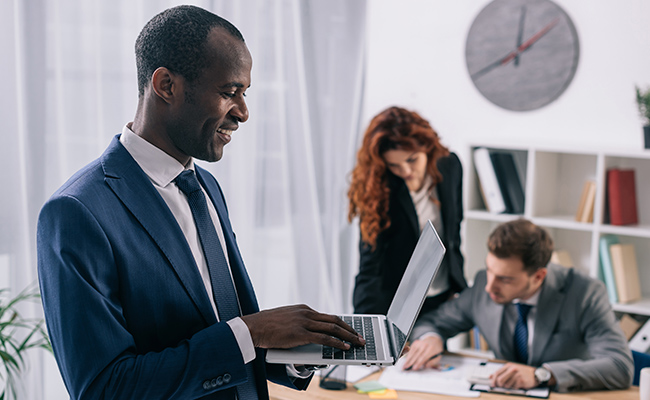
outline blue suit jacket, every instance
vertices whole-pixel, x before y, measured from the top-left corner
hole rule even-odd
[[[41,211],[38,224],[38,269],[46,321],[57,361],[71,398],[163,399],[232,398],[233,387],[247,380],[244,364],[236,339],[226,321],[218,323],[188,244],[173,215],[146,175],[118,140],[118,134],[101,157],[78,172],[54,194]],[[229,259],[243,315],[259,311],[253,289],[238,249],[221,189],[212,175],[197,166],[197,175],[219,214],[228,250]],[[268,398],[267,378],[281,384],[294,387],[283,366],[264,363],[264,351],[258,348],[254,366],[260,398]],[[297,380],[305,387],[309,381]]]

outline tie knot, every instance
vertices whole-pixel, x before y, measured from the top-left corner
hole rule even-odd
[[[185,170],[177,176],[174,181],[180,190],[187,196],[201,189],[201,187],[195,174],[193,170]]]
[[[527,315],[532,307],[532,306],[527,304],[521,303],[516,303],[519,315],[521,318],[526,319],[527,317]]]

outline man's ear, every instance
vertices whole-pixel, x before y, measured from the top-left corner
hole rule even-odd
[[[541,268],[534,273],[536,282],[540,282],[544,280],[547,274],[548,270],[545,266],[544,268]]]
[[[158,97],[167,103],[171,104],[179,100],[181,95],[183,92],[181,79],[179,75],[173,73],[164,67],[158,67],[152,75],[151,82],[153,90]]]

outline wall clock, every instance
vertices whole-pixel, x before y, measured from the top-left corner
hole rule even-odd
[[[549,0],[494,0],[482,9],[471,25],[466,42],[466,63],[471,80],[482,95],[494,104],[506,109],[516,111],[527,111],[537,109],[550,103],[559,97],[571,83],[577,69],[579,58],[579,42],[576,30],[569,16],[557,5]]]

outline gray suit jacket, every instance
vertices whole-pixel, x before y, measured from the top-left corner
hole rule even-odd
[[[575,270],[550,264],[539,298],[529,365],[536,366],[543,365],[552,372],[558,382],[554,390],[561,391],[628,388],[633,376],[633,359],[625,338],[616,320],[603,284]],[[437,310],[420,316],[413,330],[412,338],[418,338],[427,332],[434,332],[446,339],[477,326],[497,358],[511,361],[515,360],[513,347],[506,345],[512,342],[503,338],[512,336],[512,332],[505,332],[502,322],[505,305],[494,303],[485,291],[486,271],[480,271],[476,276],[472,287],[464,290],[459,297],[444,304]]]

